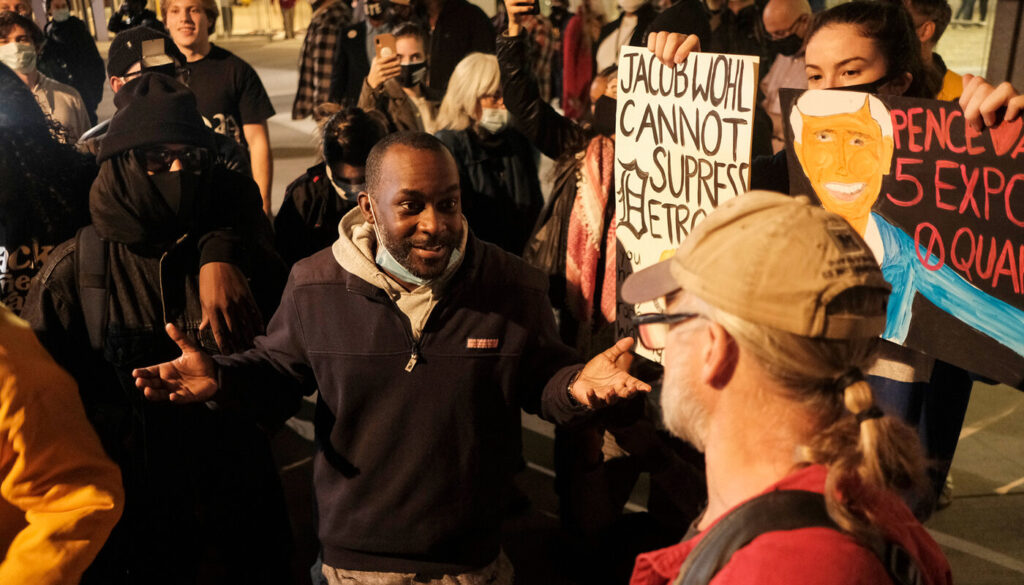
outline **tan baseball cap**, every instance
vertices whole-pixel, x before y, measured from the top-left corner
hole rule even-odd
[[[845,219],[811,203],[805,196],[792,197],[765,191],[753,191],[725,202],[693,230],[673,257],[629,276],[622,285],[621,296],[626,303],[638,303],[658,298],[684,289],[714,306],[746,320],[804,336],[843,339],[879,336],[884,330],[886,321],[885,302],[891,289],[866,243]],[[840,313],[829,309],[829,304],[842,293],[859,287],[879,294],[879,303],[867,303],[877,308],[872,314]]]

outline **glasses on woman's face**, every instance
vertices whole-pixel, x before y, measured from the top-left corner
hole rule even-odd
[[[180,161],[183,170],[195,172],[202,170],[210,159],[210,154],[207,148],[191,146],[158,146],[138,150],[148,172],[153,174],[169,172],[175,161]]]
[[[635,316],[633,322],[637,327],[640,343],[649,350],[664,350],[668,334],[671,326],[701,316],[697,313],[647,313]]]

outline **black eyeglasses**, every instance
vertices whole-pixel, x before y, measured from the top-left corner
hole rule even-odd
[[[795,30],[805,19],[805,15],[801,15],[794,20],[787,28],[780,31],[766,31],[771,40],[781,40],[790,36]]]
[[[192,146],[174,147],[159,146],[137,150],[149,173],[161,173],[170,171],[174,161],[180,161],[183,170],[197,172],[203,169],[210,159],[210,152],[205,148]]]
[[[143,74],[152,72],[165,74],[176,79],[183,84],[187,85],[190,78],[190,70],[185,67],[178,67],[173,64],[169,64],[159,66],[146,68],[133,72],[121,76],[124,81],[127,82],[140,76]]]
[[[644,347],[651,350],[661,350],[665,348],[667,338],[669,330],[672,325],[702,316],[698,313],[647,313],[634,316],[633,323],[637,326],[639,340]]]

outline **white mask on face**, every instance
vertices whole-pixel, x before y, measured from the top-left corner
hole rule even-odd
[[[11,42],[0,46],[0,62],[17,72],[23,74],[29,74],[36,70],[36,52],[33,45],[15,42]]]
[[[479,122],[479,126],[491,134],[497,134],[507,127],[509,118],[507,109],[501,108],[483,108],[481,118]]]
[[[67,8],[63,8],[54,11],[52,15],[52,20],[59,23],[66,21],[70,16],[70,10]]]
[[[629,13],[634,13],[645,4],[646,4],[647,0],[619,0],[618,4],[624,12]]]

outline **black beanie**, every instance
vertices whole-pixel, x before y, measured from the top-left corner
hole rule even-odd
[[[146,26],[136,26],[117,34],[110,44],[108,51],[107,74],[111,76],[123,77],[135,63],[142,62],[143,69],[171,64],[176,61],[178,65],[186,65],[186,59],[169,36]],[[160,40],[163,46],[157,51],[151,50],[147,52],[145,41]]]
[[[145,73],[123,86],[113,99],[117,110],[110,122],[108,130],[101,140],[97,161],[101,162],[130,149],[161,144],[182,144],[214,148],[212,132],[204,123],[198,111],[196,99],[192,91],[173,78],[159,73]]]

